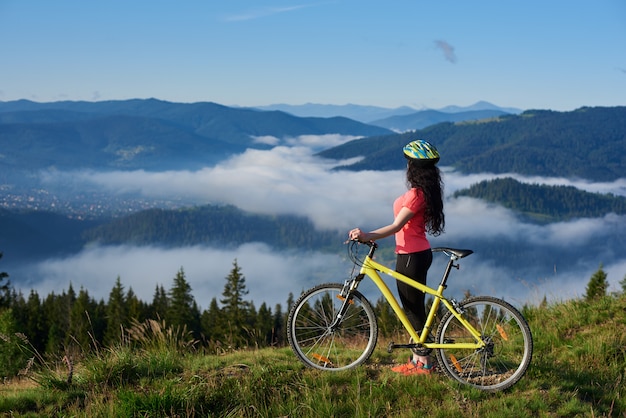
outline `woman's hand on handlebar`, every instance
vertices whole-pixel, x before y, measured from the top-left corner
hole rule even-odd
[[[359,228],[355,228],[351,230],[350,230],[348,236],[349,234],[349,240],[364,242],[370,241],[369,234],[364,232]]]

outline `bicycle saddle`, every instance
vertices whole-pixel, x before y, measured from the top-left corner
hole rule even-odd
[[[432,252],[439,252],[450,253],[454,255],[459,258],[462,258],[468,256],[473,253],[473,250],[463,249],[457,249],[445,247],[435,247],[437,248],[432,248]]]

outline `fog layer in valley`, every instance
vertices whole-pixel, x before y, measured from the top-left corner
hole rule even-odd
[[[215,166],[196,171],[146,172],[42,172],[42,181],[51,187],[93,188],[113,194],[137,195],[157,199],[179,199],[197,204],[232,204],[246,211],[265,214],[293,214],[308,217],[318,229],[348,230],[353,227],[374,228],[389,223],[392,218],[391,205],[396,196],[406,190],[403,171],[342,171],[333,169],[350,161],[323,160],[315,155],[315,151],[339,144],[352,138],[329,135],[321,137],[309,136],[280,141],[274,138],[258,138],[263,143],[281,144],[268,151],[248,150]],[[459,273],[455,269],[449,290],[460,298],[466,289],[475,294],[487,294],[503,297],[517,304],[538,303],[545,296],[549,300],[582,297],[589,279],[601,264],[607,273],[611,291],[620,289],[618,282],[626,275],[626,239],[625,217],[611,214],[595,219],[581,219],[545,225],[536,225],[521,221],[509,210],[471,198],[449,198],[453,192],[485,179],[497,177],[489,173],[465,175],[443,167],[446,196],[446,234],[431,241],[433,246],[444,245],[462,248],[484,247],[486,241],[496,246],[499,241],[506,242],[530,254],[526,269],[510,268],[505,257],[495,258],[480,252],[462,260]],[[352,271],[343,242],[337,242],[337,254],[308,252],[295,249],[280,253],[260,243],[249,243],[232,250],[199,246],[171,249],[152,247],[90,247],[68,258],[48,260],[11,272],[12,279],[20,275],[28,278],[28,284],[42,295],[67,289],[70,282],[76,291],[82,286],[94,297],[107,299],[117,277],[143,300],[150,302],[157,284],[169,289],[177,272],[182,268],[200,308],[206,308],[213,297],[219,298],[235,259],[241,268],[249,291],[247,298],[259,306],[264,302],[271,307],[278,303],[284,305],[290,292],[297,296],[303,289],[322,282],[343,282]],[[529,177],[509,174],[518,180],[531,183],[572,185],[588,191],[626,195],[626,178],[610,183],[592,183],[582,180]],[[438,259],[431,270],[429,281],[432,286],[442,271],[442,259]],[[559,262],[566,253],[570,261],[563,265]],[[555,262],[545,263],[546,254]],[[394,281],[388,280],[390,287],[395,290]],[[545,256],[535,259],[534,252]]]

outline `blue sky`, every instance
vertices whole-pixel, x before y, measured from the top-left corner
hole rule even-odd
[[[43,102],[63,100],[110,100],[153,97],[174,102],[209,101],[231,106],[255,106],[282,103],[358,104],[391,107],[439,108],[449,105],[467,106],[482,99],[504,107],[570,110],[583,106],[626,106],[626,3],[622,0],[551,0],[503,1],[341,0],[317,1],[255,0],[204,1],[125,0],[92,1],[76,0],[0,0],[0,101],[27,99]]]

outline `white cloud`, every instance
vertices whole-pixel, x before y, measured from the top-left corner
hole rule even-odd
[[[42,177],[47,184],[61,184],[79,189],[84,187],[97,188],[120,194],[136,194],[149,198],[184,201],[199,204],[232,204],[246,211],[264,214],[293,214],[309,217],[318,228],[347,229],[356,226],[374,227],[390,220],[392,202],[406,187],[403,171],[350,171],[332,170],[339,166],[351,163],[357,159],[343,161],[327,160],[314,156],[312,150],[336,145],[354,138],[340,135],[302,136],[282,140],[293,146],[277,146],[270,150],[248,150],[214,166],[195,171],[167,171],[163,172],[129,171],[96,172],[92,171],[66,173],[54,172],[43,173]],[[459,199],[448,201],[446,212],[450,230],[457,230],[461,235],[468,234],[480,226],[482,233],[491,236],[501,234],[516,236],[521,233],[546,239],[561,239],[554,231],[537,234],[544,228],[517,222],[513,213],[495,205],[489,205],[477,200]],[[459,174],[444,166],[443,171],[446,195],[484,180],[508,176],[523,182],[543,184],[568,184],[585,189],[626,195],[626,178],[609,183],[593,183],[556,178],[525,177],[514,174],[493,175],[489,173],[471,174]],[[592,228],[597,220],[579,221],[575,228]],[[269,144],[277,138],[256,138]]]
[[[273,309],[276,303],[282,304],[284,309],[290,291],[296,297],[306,288],[318,283],[323,279],[341,282],[347,278],[349,271],[337,278],[336,273],[343,270],[340,256],[299,251],[278,253],[261,244],[250,243],[233,249],[221,249],[198,246],[169,249],[150,247],[113,246],[88,248],[68,258],[47,260],[38,264],[25,274],[45,279],[35,282],[39,295],[46,295],[52,292],[58,293],[69,288],[70,282],[77,292],[82,286],[94,298],[107,300],[118,276],[127,291],[130,287],[140,299],[151,303],[157,284],[169,290],[178,271],[182,268],[196,301],[202,309],[207,309],[213,296],[219,300],[228,276],[236,259],[246,282],[249,293],[245,299],[255,301],[256,307],[265,302]]]
[[[285,141],[288,146],[303,146],[311,149],[317,151],[341,145],[352,140],[359,138],[358,136],[350,136],[335,134],[329,134],[325,135],[303,135],[296,137],[286,138]]]
[[[309,217],[318,228],[338,228],[347,229],[356,225],[373,225],[390,215],[390,201],[404,189],[403,172],[349,171],[331,171],[334,167],[347,163],[321,159],[311,155],[309,148],[280,146],[268,151],[250,150],[212,167],[196,171],[176,171],[158,172],[134,171],[58,173],[50,172],[45,174],[45,182],[50,183],[73,183],[77,188],[80,183],[99,187],[111,193],[135,193],[145,197],[190,200],[202,204],[232,204],[246,211],[265,214],[294,214]]]
[[[592,238],[613,234],[619,231],[626,233],[626,217],[610,214],[600,218],[584,218],[542,225],[529,223],[519,220],[514,212],[498,205],[487,203],[481,200],[467,197],[446,200],[446,229],[448,234],[460,239],[475,238],[490,238],[505,237],[509,239],[517,239],[530,245],[560,247],[566,243],[571,247],[582,247],[587,246]]]
[[[443,167],[442,170],[446,176],[446,191],[451,194],[457,191],[471,186],[482,181],[498,178],[512,178],[520,182],[528,184],[538,184],[556,186],[571,186],[593,193],[601,193],[605,194],[610,193],[620,196],[626,196],[626,178],[621,178],[611,182],[591,182],[587,180],[579,179],[571,179],[559,177],[526,176],[514,173],[505,173],[497,174],[491,173],[457,174],[451,167]]]
[[[253,143],[275,146],[280,144],[280,139],[276,137],[268,135],[266,136],[254,136],[253,139]]]
[[[306,136],[279,140],[292,146],[277,146],[270,150],[248,150],[215,166],[196,171],[144,172],[110,172],[46,173],[43,178],[51,184],[96,188],[114,193],[134,193],[153,198],[190,201],[200,204],[217,203],[231,204],[247,211],[266,214],[294,214],[309,217],[317,227],[344,230],[357,226],[372,228],[391,222],[393,201],[406,187],[403,171],[343,171],[334,169],[347,162],[322,159],[313,155],[313,149],[345,142],[351,137],[327,135],[322,137]],[[107,298],[117,276],[145,300],[150,301],[157,283],[169,287],[177,271],[183,266],[199,305],[207,307],[211,297],[219,297],[233,260],[237,258],[250,290],[250,299],[271,304],[284,303],[289,292],[297,293],[315,283],[344,281],[350,267],[337,256],[314,253],[277,253],[260,244],[248,244],[232,250],[198,247],[171,249],[148,247],[98,247],[86,249],[72,258],[49,260],[39,264],[31,276],[44,278],[38,287],[42,293],[65,288],[71,282],[77,287],[82,285],[92,293]],[[471,290],[473,294],[492,294],[521,301],[582,296],[589,278],[603,261],[614,288],[626,273],[626,263],[619,249],[603,244],[604,239],[626,236],[625,216],[610,215],[595,219],[580,219],[541,226],[521,221],[513,212],[500,206],[465,197],[446,200],[446,233],[432,243],[472,248],[473,242],[507,240],[534,251],[554,253],[555,260],[565,251],[592,255],[574,265],[538,266],[530,259],[525,269],[509,270],[506,259],[490,261],[489,256],[477,254],[463,260],[464,269],[458,279],[456,270],[451,283],[451,291]],[[543,184],[568,184],[588,190],[625,194],[626,178],[609,183],[592,183],[575,180],[488,174],[460,175],[444,167],[445,188],[447,195],[485,179],[510,176],[525,182]],[[430,276],[431,284],[441,272],[434,267]],[[273,143],[278,139],[264,137],[257,140]]]
[[[214,248],[199,246],[168,249],[153,247],[112,246],[88,248],[68,258],[48,260],[29,267],[19,274],[38,278],[30,284],[42,297],[53,292],[58,294],[68,289],[71,283],[76,292],[82,287],[87,290],[93,299],[107,301],[117,276],[126,290],[131,288],[140,299],[151,303],[156,285],[161,285],[168,291],[176,274],[182,267],[196,301],[201,309],[207,309],[212,298],[219,300],[228,276],[236,259],[249,291],[245,299],[254,301],[257,308],[264,302],[272,309],[279,303],[284,310],[290,292],[297,298],[301,291],[320,283],[334,282],[341,283],[351,275],[352,265],[343,255],[343,248],[339,248],[339,255],[313,252],[292,251],[279,253],[262,244],[251,243],[232,249]],[[503,298],[517,306],[540,303],[545,296],[550,301],[560,301],[583,296],[589,279],[598,269],[599,265],[582,266],[573,271],[552,271],[550,275],[539,276],[531,269],[511,270],[504,264],[496,265],[477,254],[460,260],[461,270],[452,270],[447,296],[462,299],[465,291],[469,290],[474,295],[489,295]],[[626,259],[603,265],[610,284],[609,291],[622,291],[619,282],[626,273]],[[434,263],[429,272],[429,286],[436,286],[443,271],[445,257],[436,253]],[[373,304],[379,299],[380,293],[368,280],[360,288]],[[395,295],[396,290],[394,281],[387,278],[386,282]]]
[[[313,6],[311,5],[293,5],[295,6],[279,7],[268,7],[247,11],[243,13],[230,15],[223,18],[224,21],[229,22],[233,22],[253,20],[270,16],[278,14],[290,12],[298,10],[304,8]]]

